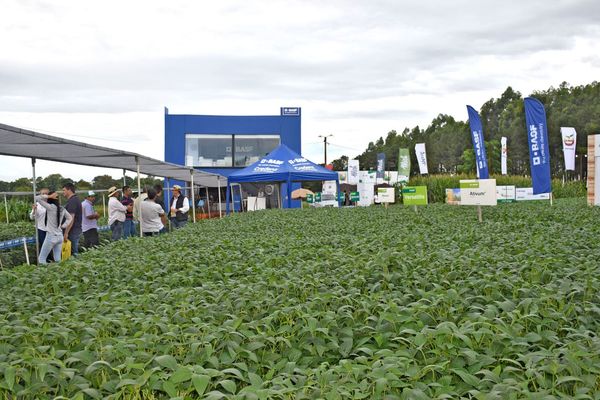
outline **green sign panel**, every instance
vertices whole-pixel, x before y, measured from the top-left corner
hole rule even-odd
[[[403,201],[404,205],[428,205],[427,192],[427,186],[407,186],[402,189]]]
[[[353,202],[358,202],[360,200],[360,196],[359,192],[351,192],[350,195],[350,200]]]
[[[342,192],[338,194],[338,201],[343,203],[345,202],[345,194],[346,193]]]
[[[478,181],[468,180],[470,181],[461,181],[460,184],[460,188],[463,189],[477,189],[481,186],[480,185]]]
[[[309,203],[314,203],[314,198],[313,194],[307,194],[306,197],[306,201]]]
[[[316,194],[315,192],[315,202],[321,202],[321,192],[317,192]]]

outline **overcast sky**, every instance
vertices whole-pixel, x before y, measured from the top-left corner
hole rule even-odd
[[[345,154],[354,157],[387,132],[417,125],[425,128],[438,113],[446,113],[460,120],[467,120],[466,103],[479,109],[486,100],[500,95],[508,85],[525,95],[565,82],[575,85],[590,83],[600,77],[600,0],[410,1],[265,1],[68,1],[0,0],[3,18],[0,27],[0,122],[99,145],[133,151],[164,160],[164,106],[173,114],[278,115],[280,106],[302,107],[302,154],[319,163],[323,160],[323,145],[318,135],[331,134],[328,160]],[[118,178],[120,171],[72,166],[39,161],[37,175],[56,173],[76,179],[88,179],[106,172]],[[31,175],[30,160],[0,156],[0,180],[10,180]]]

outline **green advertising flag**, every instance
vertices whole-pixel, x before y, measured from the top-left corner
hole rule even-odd
[[[398,165],[398,182],[404,184],[408,183],[410,174],[410,154],[408,148],[399,148]]]
[[[403,201],[404,205],[428,205],[427,190],[427,186],[407,186],[402,189]]]

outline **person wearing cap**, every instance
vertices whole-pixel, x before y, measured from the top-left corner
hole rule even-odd
[[[97,221],[100,217],[94,208],[94,203],[96,196],[95,192],[90,190],[82,203],[82,211],[83,215],[82,222],[82,228],[84,240],[84,246],[88,249],[92,247],[99,246],[98,226]]]
[[[109,199],[108,203],[109,215],[108,223],[110,227],[112,233],[111,237],[113,241],[120,240],[123,235],[123,230],[124,222],[126,218],[126,212],[132,208],[132,206],[127,206],[122,205],[118,198],[119,192],[120,190],[113,186],[108,189],[108,193]]]
[[[31,220],[35,220],[36,222],[37,233],[39,248],[40,249],[44,242],[46,236],[47,230],[47,216],[45,208],[41,206],[39,202],[33,203],[32,210],[29,216]],[[48,195],[50,190],[47,188],[41,188],[38,195]],[[47,261],[49,262],[53,261],[53,254],[51,251],[48,256]]]
[[[175,184],[172,189],[173,195],[170,202],[171,206],[170,213],[170,217],[171,223],[174,229],[178,229],[182,227],[187,223],[188,217],[189,205],[189,201],[187,197],[181,193],[181,186]]]

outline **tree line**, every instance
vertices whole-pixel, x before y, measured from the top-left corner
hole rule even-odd
[[[400,133],[392,129],[385,138],[381,136],[377,141],[369,143],[366,150],[354,159],[359,159],[361,169],[375,169],[378,153],[386,153],[386,170],[397,170],[398,152],[399,148],[409,148],[411,153],[411,174],[418,174],[418,166],[414,150],[415,143],[426,143],[429,173],[462,173],[475,174],[475,160],[468,121],[457,121],[451,115],[440,114],[424,129],[417,126],[411,129],[406,128]],[[548,138],[551,161],[552,176],[559,177],[564,174],[564,164],[560,127],[575,127],[577,134],[577,146],[576,175],[584,171],[584,156],[587,152],[587,136],[591,134],[600,134],[600,83],[595,82],[579,86],[571,86],[564,81],[558,88],[551,87],[544,91],[535,91],[530,96],[538,99],[544,104],[547,116]],[[524,110],[523,95],[509,86],[498,99],[493,98],[484,103],[479,111],[482,122],[490,173],[500,174],[500,141],[503,136],[508,138],[508,158],[507,163],[508,173],[512,175],[530,175],[530,168]],[[343,170],[347,168],[348,157],[344,155],[333,162],[334,170]],[[467,112],[465,103],[465,116]]]
[[[79,180],[78,181],[63,177],[61,174],[52,174],[45,177],[40,177],[36,178],[36,187],[40,188],[44,187],[59,191],[65,183],[69,182],[74,184],[77,190],[100,190],[107,189],[113,186],[122,187],[124,184],[123,178],[116,179],[108,175],[101,175],[94,177],[91,181]],[[20,178],[10,182],[0,180],[0,192],[31,192],[33,188],[33,182],[32,178]],[[151,187],[157,184],[163,184],[163,180],[153,177],[145,177],[141,179],[141,186]],[[137,179],[127,176],[125,178],[125,184],[133,188],[137,188]]]

